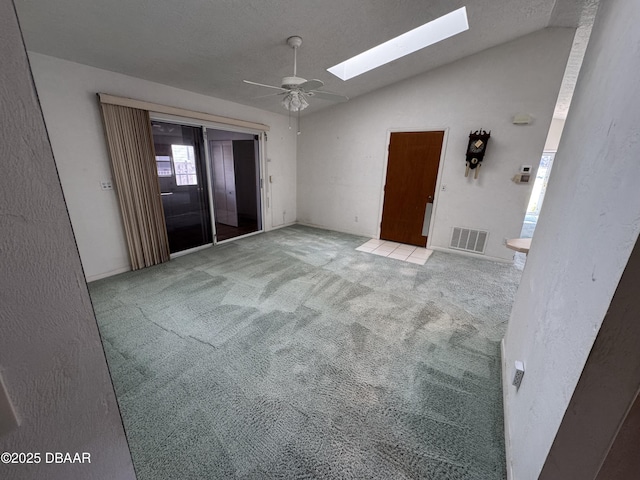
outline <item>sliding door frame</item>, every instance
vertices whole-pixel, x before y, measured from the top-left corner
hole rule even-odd
[[[265,232],[265,220],[267,212],[267,195],[264,174],[266,170],[265,134],[265,130],[259,130],[227,124],[207,121],[150,111],[149,114],[152,121],[172,122],[188,126],[198,127],[202,128],[205,154],[205,158],[207,178],[207,186],[209,197],[209,202],[213,240],[211,244],[204,245],[170,255],[172,258],[203,249],[211,246],[228,242],[241,238]],[[260,188],[260,229],[251,233],[219,242],[216,235],[215,216],[213,197],[211,169],[211,159],[208,145],[207,130],[221,130],[230,132],[250,134],[259,136],[259,155],[258,162],[259,168],[258,177]]]

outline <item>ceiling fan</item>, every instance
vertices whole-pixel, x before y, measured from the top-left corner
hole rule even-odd
[[[299,36],[292,36],[287,39],[287,44],[294,49],[294,62],[293,77],[283,77],[281,87],[244,80],[245,83],[278,90],[278,92],[262,96],[257,98],[272,96],[282,96],[281,105],[290,112],[299,112],[309,106],[309,99],[313,97],[336,102],[343,102],[348,100],[348,97],[326,91],[318,90],[325,84],[319,79],[307,80],[297,76],[297,50],[302,44],[302,38]]]

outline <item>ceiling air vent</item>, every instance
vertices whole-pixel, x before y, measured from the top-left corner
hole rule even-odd
[[[450,248],[476,253],[484,254],[488,232],[480,230],[476,230],[458,227],[453,227],[451,237]]]

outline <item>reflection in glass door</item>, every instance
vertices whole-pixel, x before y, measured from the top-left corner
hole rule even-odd
[[[211,220],[209,205],[206,169],[201,128],[163,122],[152,121],[158,175],[169,241],[170,252],[174,253],[212,243]]]
[[[216,237],[217,241],[222,241],[256,232],[262,230],[261,199],[259,157],[259,143],[257,135],[211,129],[207,129],[207,135],[211,165],[213,199]]]

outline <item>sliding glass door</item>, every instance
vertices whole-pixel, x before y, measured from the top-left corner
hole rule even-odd
[[[207,178],[202,128],[156,121],[152,121],[152,125],[158,175],[171,254],[212,243],[211,214],[209,206]]]

